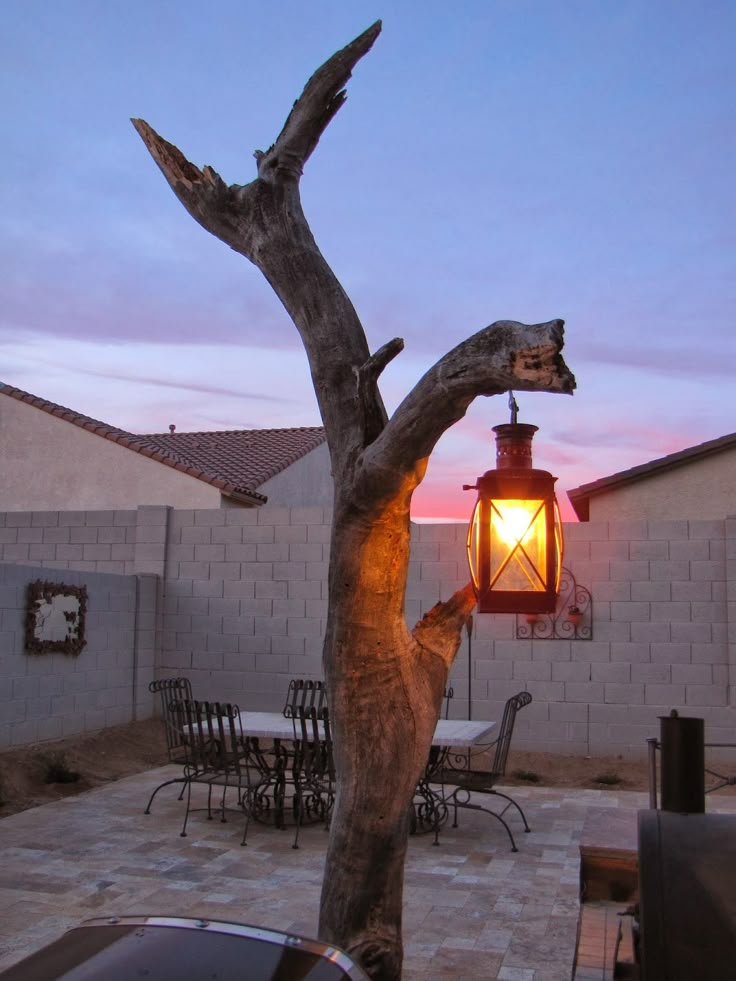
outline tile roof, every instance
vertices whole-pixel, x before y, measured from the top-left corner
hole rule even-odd
[[[233,483],[253,490],[325,442],[326,438],[323,427],[301,427],[295,428],[221,431],[208,432],[152,434],[141,438],[148,440],[163,450],[168,451],[188,460],[205,471],[216,472]]]
[[[323,427],[318,427],[197,433],[176,433],[141,435],[133,434],[0,382],[0,394],[9,396],[163,464],[218,488],[225,495],[244,496],[250,504],[259,505],[266,502],[267,497],[257,492],[257,487],[326,441]]]
[[[736,432],[719,438],[704,442],[646,463],[579,486],[567,491],[570,502],[581,520],[588,520],[590,498],[623,485],[630,484],[657,474],[663,473],[694,462],[700,459],[732,449],[736,448]]]

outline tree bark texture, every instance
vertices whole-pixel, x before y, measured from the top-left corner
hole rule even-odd
[[[320,938],[345,948],[375,980],[400,979],[402,958],[402,889],[411,799],[428,754],[448,673],[460,643],[461,631],[476,602],[470,584],[431,610],[411,631],[405,623],[404,600],[410,545],[409,511],[412,493],[423,478],[428,458],[439,437],[463,416],[474,397],[518,390],[571,393],[576,382],[562,359],[563,323],[560,319],[530,326],[502,320],[476,333],[436,362],[388,419],[378,386],[381,371],[404,348],[401,339],[392,339],[372,355],[355,309],[316,245],[301,207],[299,183],[303,166],[345,98],[344,87],[356,63],[372,46],[381,29],[379,21],[331,58],[311,77],[274,144],[266,152],[256,151],[257,175],[250,184],[227,186],[209,165],[200,170],[142,120],[132,122],[181,203],[204,228],[254,263],[266,277],[297,327],[305,347],[331,454],[335,491],[329,578],[329,607],[323,659],[334,729],[338,787],[329,840],[320,911]]]

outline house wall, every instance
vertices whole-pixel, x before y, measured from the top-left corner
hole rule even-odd
[[[288,468],[257,487],[258,492],[268,497],[268,507],[332,507],[334,488],[331,471],[331,463],[327,444],[322,444],[292,464]]]
[[[472,717],[498,720],[507,696],[526,687],[535,700],[519,717],[515,743],[521,747],[598,755],[644,756],[646,739],[659,733],[659,717],[676,708],[683,714],[705,718],[709,742],[736,742],[736,517],[725,520],[596,522],[566,525],[566,566],[593,595],[593,640],[519,640],[514,616],[474,616],[472,633]],[[323,508],[175,510],[151,507],[119,512],[0,514],[0,561],[26,563],[31,559],[46,568],[81,568],[98,573],[121,561],[125,572],[156,573],[159,588],[155,633],[157,675],[187,673],[198,697],[234,700],[244,709],[280,710],[289,676],[321,676],[321,651],[327,612],[327,571],[331,513]],[[406,607],[409,625],[466,582],[464,525],[414,525]],[[465,636],[451,677],[455,691],[451,714],[460,718],[468,713],[468,640]],[[108,539],[125,530],[114,554]]]
[[[152,697],[146,689],[154,673],[154,626],[156,599],[156,578],[152,576],[124,576],[85,572],[59,571],[31,566],[0,564],[0,750],[101,729],[152,715]],[[63,654],[27,654],[25,650],[26,593],[29,584],[39,579],[69,585],[85,585],[88,592],[85,638],[87,642],[77,657]]]
[[[10,398],[0,398],[0,511],[27,510],[135,508],[139,503],[208,508],[221,506],[218,489],[23,402]],[[39,474],[39,461],[43,461],[43,473]]]
[[[647,475],[646,479],[623,485],[606,492],[591,496],[589,503],[591,521],[661,520],[682,520],[696,516],[700,519],[723,519],[736,510],[736,451],[726,451],[700,459],[691,464],[657,474]]]

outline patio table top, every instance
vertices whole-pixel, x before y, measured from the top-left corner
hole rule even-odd
[[[433,744],[444,747],[457,748],[487,742],[496,725],[495,721],[452,719],[440,719],[437,724]],[[271,712],[258,712],[240,711],[239,718],[240,731],[246,736],[277,739],[291,739],[295,737],[294,720],[284,717],[281,713]]]

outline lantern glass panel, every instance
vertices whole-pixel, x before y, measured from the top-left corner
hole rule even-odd
[[[481,510],[481,502],[477,501],[469,527],[467,539],[468,561],[474,588],[478,591],[480,584],[480,577],[478,565],[478,558],[480,554],[480,539],[482,523]]]
[[[545,502],[541,500],[495,500],[491,502],[490,568],[490,585],[492,589],[520,591],[545,591],[547,587],[546,578],[547,559]]]
[[[562,568],[562,559],[564,547],[562,519],[558,503],[555,497],[554,504],[554,514],[555,556],[556,560],[555,567],[555,593],[559,593]]]

